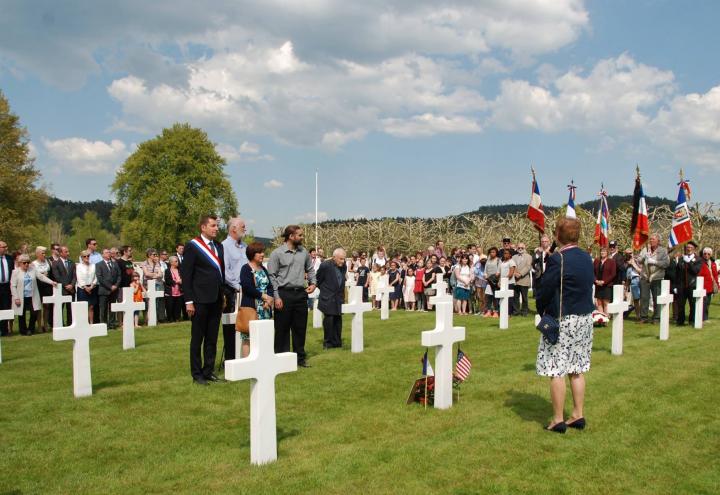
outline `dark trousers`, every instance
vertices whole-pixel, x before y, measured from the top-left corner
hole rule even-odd
[[[35,331],[35,326],[38,314],[38,312],[33,309],[32,297],[25,297],[23,307],[23,313],[18,317],[19,329],[20,334],[25,335],[32,335]],[[29,326],[27,322],[26,316],[28,312],[30,313]]]
[[[187,313],[186,308],[184,297],[185,296],[181,296],[180,311],[182,320],[185,321],[189,318]]]
[[[113,299],[117,292],[105,295],[98,295],[99,319],[99,323],[107,323],[109,328],[111,328],[115,325],[111,325],[111,317],[114,322],[114,314],[110,310],[110,306],[112,302],[116,302]]]
[[[235,338],[236,330],[234,324],[222,324],[223,329],[224,349],[224,361],[235,359]]]
[[[529,312],[528,303],[528,293],[529,287],[525,286],[515,285],[514,290],[514,302],[513,302],[515,313],[523,316],[527,316]],[[520,300],[522,297],[522,303]]]
[[[292,335],[292,349],[297,355],[298,364],[306,360],[305,346],[308,312],[308,298],[307,293],[303,290],[287,290],[280,288],[279,295],[283,302],[283,310],[275,309],[275,353],[290,352],[290,341]]]
[[[65,326],[70,326],[72,323],[72,314],[71,303],[65,303],[63,304],[64,312]],[[73,299],[75,299],[74,296],[73,294]]]
[[[703,305],[703,321],[707,321],[709,318],[709,308],[713,294],[709,291],[704,298]]]
[[[323,323],[324,333],[324,348],[336,348],[342,347],[342,341],[341,337],[342,333],[342,315],[324,315]]]
[[[690,306],[688,321],[689,324],[694,324],[695,312],[695,299],[692,295],[692,289],[684,291],[685,290],[679,290],[678,299],[677,318],[676,322],[679,326],[685,324],[685,309],[688,302]]]
[[[195,313],[191,320],[190,363],[192,378],[206,378],[210,377],[214,370],[217,346],[217,341],[220,323],[222,307],[222,300],[221,297],[214,303],[194,303]]]
[[[183,296],[173,297],[167,294],[164,300],[165,300],[167,317],[169,322],[175,322],[180,320],[181,310],[184,306]]]
[[[10,283],[2,283],[0,286],[0,310],[6,310],[12,308],[12,300],[10,287]],[[9,334],[9,327],[10,321],[6,320],[0,320],[0,335],[5,336]]]
[[[653,305],[653,320],[659,321],[660,312],[657,306],[657,297],[661,292],[661,284],[662,280],[655,280],[651,282],[641,278],[640,285],[641,292],[640,301],[640,318],[646,321],[649,317],[649,309],[650,299],[652,299]]]

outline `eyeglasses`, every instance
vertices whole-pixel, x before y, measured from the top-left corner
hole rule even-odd
[[[88,255],[84,255],[80,258],[89,258],[89,256]]]
[[[22,261],[21,264],[28,264],[31,262],[26,261]]]

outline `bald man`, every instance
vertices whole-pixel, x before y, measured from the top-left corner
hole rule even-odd
[[[228,236],[222,243],[224,251],[225,281],[224,291],[226,304],[223,310],[224,313],[231,313],[235,311],[236,296],[240,289],[240,270],[248,261],[246,255],[247,246],[243,241],[246,231],[246,222],[240,217],[229,218],[227,223],[228,231]],[[224,360],[230,360],[235,359],[235,323],[223,325],[224,353]]]
[[[346,253],[341,247],[334,250],[332,258],[324,261],[320,264],[316,276],[317,283],[320,293],[318,308],[324,315],[323,325],[324,329],[324,349],[337,348],[342,347],[341,335],[342,331],[342,305],[344,301],[344,285],[346,268]]]

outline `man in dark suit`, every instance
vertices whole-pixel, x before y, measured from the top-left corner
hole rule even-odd
[[[120,269],[117,263],[112,260],[110,249],[103,249],[102,254],[102,260],[95,265],[98,288],[99,313],[100,323],[107,323],[109,328],[116,328],[114,319],[111,319],[110,304],[116,300],[121,277]]]
[[[675,285],[677,293],[678,307],[676,323],[680,326],[685,325],[685,308],[689,302],[689,315],[688,320],[690,324],[694,324],[695,314],[695,301],[692,293],[696,286],[696,281],[702,266],[702,261],[696,254],[697,244],[691,240],[685,246],[684,251],[684,255],[678,259],[676,270],[676,283]]]
[[[341,333],[342,329],[342,305],[344,301],[344,285],[346,268],[346,252],[341,248],[337,248],[333,253],[333,257],[321,263],[316,275],[317,285],[320,291],[318,308],[324,315],[323,325],[324,329],[324,349],[342,347]]]
[[[12,257],[6,254],[8,246],[5,241],[0,240],[0,310],[7,310],[12,308],[12,299],[10,285],[11,274],[14,268],[14,263]],[[0,320],[0,336],[6,336],[9,334],[9,320]]]
[[[63,295],[70,295],[74,301],[76,282],[76,271],[74,262],[70,258],[70,253],[67,246],[61,246],[59,250],[59,259],[51,265],[52,279],[61,284]],[[66,317],[66,326],[71,325],[72,321],[71,303],[65,303]]]
[[[187,243],[184,249],[183,263],[180,268],[182,276],[186,310],[191,319],[190,364],[192,377],[196,384],[207,385],[211,382],[221,381],[213,372],[215,364],[217,341],[223,305],[223,294],[221,287],[224,281],[224,254],[222,244],[214,242],[218,232],[217,216],[207,215],[201,218],[199,223],[200,235]]]

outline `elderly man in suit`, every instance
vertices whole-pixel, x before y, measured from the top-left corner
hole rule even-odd
[[[341,247],[334,250],[332,258],[324,261],[320,265],[316,274],[317,283],[320,293],[318,304],[318,308],[324,315],[323,325],[324,329],[324,349],[342,347],[341,335],[342,331],[342,305],[344,301],[344,284],[347,267],[345,262],[346,258],[346,253]]]
[[[223,293],[221,289],[225,277],[224,252],[222,244],[215,241],[218,231],[217,217],[212,214],[201,217],[199,224],[200,234],[185,245],[184,260],[181,269],[186,310],[191,319],[190,368],[194,383],[201,385],[222,381],[214,373],[218,335],[223,305]]]
[[[99,317],[101,323],[107,323],[109,328],[115,328],[116,324],[111,312],[109,311],[111,303],[116,301],[121,277],[120,269],[117,263],[112,260],[110,250],[106,248],[102,250],[102,260],[96,263],[96,275],[98,283],[99,309]]]
[[[70,258],[70,253],[67,246],[61,246],[59,249],[59,259],[52,264],[51,269],[52,279],[59,283],[62,287],[62,291],[63,295],[69,295],[75,299],[75,288],[77,281],[75,264]],[[72,321],[71,303],[65,303],[66,315],[66,326],[71,325]]]

